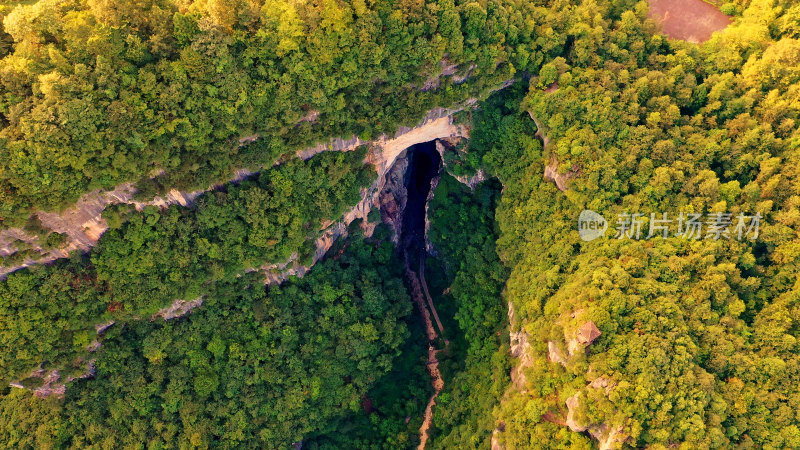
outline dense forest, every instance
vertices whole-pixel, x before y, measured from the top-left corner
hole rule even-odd
[[[469,139],[444,149],[442,173],[427,207],[426,277],[450,344],[438,356],[444,387],[436,398],[428,448],[800,448],[800,129],[800,7],[787,0],[736,0],[717,3],[732,23],[702,44],[664,36],[643,0],[348,1],[214,0],[42,0],[0,5],[0,228],[22,227],[55,248],[65,237],[42,228],[34,212],[62,210],[87,192],[135,181],[139,198],[217,185],[244,168],[255,174],[210,190],[185,207],[115,205],[102,212],[109,228],[91,251],[12,273],[0,282],[0,448],[415,448],[432,388],[426,367],[429,342],[410,299],[407,273],[392,237],[391,215],[375,206],[367,223],[356,219],[320,260],[315,241],[375,184],[374,144],[349,152],[323,152],[305,161],[292,155],[299,149],[338,136],[369,140],[414,124],[433,106],[471,105],[454,118],[470,128]],[[721,239],[693,238],[673,233],[625,237],[617,218],[639,213],[646,232],[663,213],[754,215],[762,216],[760,231],[747,239]],[[577,220],[584,209],[603,215],[611,228],[604,238],[582,241]],[[264,273],[289,261],[311,267],[307,274],[266,286]],[[190,313],[167,321],[157,314],[177,301],[198,302]],[[55,369],[64,392],[34,396]]]
[[[355,239],[337,260],[330,259],[316,266],[308,276],[265,291],[257,273],[215,284],[202,308],[182,320],[164,322],[136,321],[106,336],[98,361],[96,379],[72,383],[61,405],[34,398],[19,389],[3,398],[1,440],[9,448],[36,447],[136,447],[146,442],[148,446],[202,447],[210,445],[257,447],[276,442],[301,441],[306,434],[332,428],[336,417],[361,408],[362,397],[392,365],[392,357],[409,335],[403,319],[410,313],[410,304],[399,277],[399,267],[391,261],[392,245],[385,240],[369,243]]]
[[[426,267],[430,268],[427,277],[434,291],[443,293],[436,301],[447,319],[445,327],[451,334],[450,354],[443,365],[443,376],[446,381],[445,390],[440,394],[434,419],[435,430],[432,435],[431,448],[474,448],[486,444],[494,427],[491,411],[498,402],[508,382],[509,364],[506,327],[506,308],[500,295],[507,274],[496,253],[495,242],[497,237],[494,211],[499,194],[499,188],[494,180],[482,183],[473,192],[446,174],[439,183],[431,205],[431,241],[437,250],[443,273],[437,273],[436,261],[431,257]]]
[[[797,411],[800,354],[796,282],[798,129],[798,6],[789,3],[755,1],[743,3],[739,21],[701,46],[665,40],[646,19],[646,4],[620,11],[614,4],[584,3],[572,11],[583,23],[570,52],[543,65],[522,106],[540,120],[550,141],[544,157],[507,180],[497,215],[501,231],[497,251],[512,270],[505,290],[531,346],[525,370],[528,382],[519,392],[511,392],[495,414],[504,429],[500,439],[508,448],[590,446],[592,434],[611,446],[658,447],[682,443],[687,447],[796,448],[800,445]],[[612,221],[621,213],[646,213],[670,212],[762,214],[766,219],[756,240],[661,238],[580,240],[575,222],[583,209],[597,210]],[[603,334],[582,352],[563,358],[580,325],[590,320]],[[541,177],[544,167],[555,161],[570,185],[564,194]]]
[[[0,357],[0,372],[5,383],[45,361],[64,362],[82,355],[96,334],[94,330],[96,324],[152,316],[178,299],[189,300],[207,296],[216,283],[231,282],[247,271],[287,260],[293,255],[302,260],[311,259],[316,249],[313,244],[324,222],[337,219],[347,207],[358,202],[359,188],[371,178],[362,163],[363,150],[344,153],[323,153],[308,161],[294,160],[264,172],[256,178],[200,197],[193,208],[171,207],[165,210],[149,206],[139,213],[130,207],[120,205],[109,211],[111,228],[89,255],[75,254],[72,260],[13,273],[0,286],[1,342],[6,349]]]
[[[549,13],[541,6],[520,2],[457,5],[451,0],[432,2],[410,1],[397,5],[392,1],[343,3],[332,0],[313,3],[253,0],[147,0],[134,2],[41,0],[26,6],[4,6],[2,64],[0,71],[0,215],[5,226],[22,224],[32,208],[57,209],[73,203],[81,193],[100,188],[110,189],[124,181],[139,181],[158,174],[162,185],[179,189],[201,188],[229,178],[234,169],[270,166],[279,155],[326,137],[354,134],[366,139],[419,119],[427,109],[463,100],[512,76],[516,71],[537,68],[547,52],[557,53],[565,42],[551,36],[553,26],[541,18]],[[442,73],[442,61],[461,68],[466,79],[444,77],[437,83],[426,83]],[[262,136],[258,152],[241,151],[238,139],[253,135]]]

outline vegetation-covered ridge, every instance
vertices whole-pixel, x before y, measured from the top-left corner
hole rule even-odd
[[[346,3],[328,0],[315,3],[186,1],[125,3],[44,0],[9,13],[1,76],[3,121],[0,190],[10,220],[23,220],[28,207],[51,207],[88,189],[109,187],[165,169],[164,186],[179,187],[224,178],[232,167],[258,166],[309,140],[352,132],[369,137],[435,104],[446,104],[522,70],[532,77],[492,96],[470,115],[473,130],[468,147],[444,158],[449,170],[463,179],[479,171],[496,178],[470,191],[445,175],[431,202],[430,235],[443,264],[428,260],[426,277],[452,341],[452,359],[441,363],[446,387],[438,397],[428,445],[451,448],[800,448],[800,129],[800,5],[784,0],[735,0],[724,3],[736,22],[701,45],[666,39],[648,17],[648,3],[629,0]],[[368,177],[350,153],[323,153],[306,162],[293,160],[240,185],[202,196],[194,207],[108,212],[111,228],[91,255],[12,274],[0,286],[0,375],[23,379],[40,361],[83,362],[97,322],[114,318],[127,325],[110,327],[96,356],[96,380],[77,380],[62,399],[37,400],[23,390],[0,389],[0,442],[10,447],[287,447],[307,438],[310,448],[412,448],[428,390],[418,356],[426,345],[407,339],[410,307],[386,230],[341,244],[305,278],[263,290],[259,273],[243,273],[266,258],[309,257],[308,238],[355,200]],[[764,217],[757,240],[579,239],[577,217],[586,208],[612,218],[627,213],[660,213],[760,212]],[[203,295],[204,306],[178,321],[136,321],[175,299]],[[443,59],[473,72],[463,84],[452,77],[430,91],[426,72],[438,73]],[[516,360],[508,361],[504,301],[513,306],[512,328]],[[237,138],[259,132],[260,150],[243,156]],[[111,112],[96,127],[87,98]],[[563,190],[543,177],[546,167],[564,177]],[[107,156],[101,141],[115,145]]]
[[[0,285],[0,340],[4,349],[0,361],[3,383],[20,377],[44,361],[56,368],[85,356],[95,334],[94,325],[109,321],[148,318],[177,299],[190,300],[207,294],[216,283],[232,281],[246,271],[271,263],[284,261],[296,254],[300,262],[308,266],[316,251],[314,243],[326,223],[340,219],[343,212],[358,202],[360,189],[371,183],[374,172],[362,163],[366,148],[357,151],[319,154],[308,161],[294,159],[264,172],[258,177],[199,197],[192,208],[173,206],[163,210],[151,205],[140,212],[127,205],[118,205],[107,212],[110,229],[87,256],[79,255],[51,266],[40,266],[11,274]]]
[[[405,319],[412,308],[402,285],[400,267],[392,260],[393,245],[386,240],[352,239],[340,255],[318,264],[309,275],[266,290],[257,272],[212,284],[203,307],[179,321],[139,321],[109,329],[103,346],[97,353],[97,372],[93,380],[72,382],[64,398],[37,399],[20,388],[0,394],[0,446],[7,448],[42,448],[135,447],[144,444],[164,448],[221,446],[226,447],[287,448],[311,433],[334,431],[340,417],[361,411],[364,396],[390,369],[408,335]]]
[[[536,70],[549,53],[558,53],[565,42],[555,37],[545,6],[513,2],[456,4],[450,0],[431,2],[340,2],[329,0],[317,3],[252,0],[151,0],[124,3],[93,1],[42,0],[28,5],[4,6],[0,75],[0,212],[4,225],[21,225],[33,208],[49,210],[72,204],[81,194],[96,189],[110,189],[126,181],[137,181],[164,170],[160,185],[188,192],[227,179],[236,168],[258,169],[283,154],[329,137],[354,134],[366,141],[403,123],[415,123],[428,109],[466,99],[518,71]],[[240,139],[258,133],[260,145],[240,147]],[[436,77],[443,72],[453,73],[453,67],[461,67],[469,77]]]
[[[526,384],[511,388],[495,413],[498,444],[511,448],[606,447],[797,448],[800,444],[798,410],[800,367],[797,251],[800,228],[798,205],[798,105],[800,54],[799,6],[790,2],[757,1],[738,2],[744,11],[736,23],[701,46],[663,39],[646,19],[646,5],[607,1],[585,2],[567,10],[582,32],[575,35],[570,51],[541,67],[522,106],[541,121],[550,140],[542,159],[510,175],[497,214],[500,230],[497,250],[512,272],[505,289],[530,348],[520,361]],[[765,217],[757,240],[615,239],[581,240],[577,231],[578,215],[587,208],[614,220],[619,213],[645,213],[644,230],[648,230],[649,213],[759,212]],[[561,174],[571,174],[565,193],[541,178],[545,165],[555,159]],[[592,321],[602,334],[587,347],[568,348],[582,326]]]
[[[145,179],[136,186],[126,182],[111,191],[96,191],[82,196],[76,204],[59,213],[39,211],[31,215],[23,227],[0,229],[0,277],[19,269],[49,262],[66,257],[74,250],[86,251],[92,248],[100,237],[108,228],[105,209],[121,204],[129,204],[140,210],[150,205],[165,208],[175,204],[188,207],[198,197],[211,190],[224,189],[225,185],[216,185],[192,192],[183,192],[171,189],[165,194],[156,194],[167,190],[157,178]],[[357,137],[346,140],[338,138],[298,151],[296,156],[305,160],[325,151],[352,151],[363,145],[368,146],[370,150],[365,162],[374,165],[379,175],[390,167],[400,152],[410,145],[424,141],[469,133],[466,124],[455,124],[454,116],[464,109],[474,108],[474,103],[469,100],[452,108],[434,108],[413,128],[401,127],[392,137],[384,135],[371,142],[364,142]],[[235,177],[227,183],[235,183],[261,175],[243,169],[236,171]],[[371,198],[362,198],[363,205],[356,205],[361,209],[371,207]],[[259,148],[261,141],[256,140],[243,143],[243,146]],[[272,166],[288,161],[293,156],[285,155],[274,162]]]

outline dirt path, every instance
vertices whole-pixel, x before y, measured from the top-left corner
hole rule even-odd
[[[421,255],[420,259],[419,272],[419,276],[422,288],[424,293],[427,300],[427,303],[432,313],[440,334],[444,337],[444,328],[439,318],[431,296],[430,296],[425,278],[425,256]],[[447,346],[449,343],[445,338],[445,345]]]
[[[432,424],[433,408],[436,404],[435,401],[444,386],[444,382],[439,371],[438,364],[437,353],[441,351],[434,348],[433,345],[429,344],[427,366],[428,371],[431,377],[434,393],[430,398],[426,406],[423,423],[420,429],[420,443],[417,450],[424,450],[428,439],[428,430]]]
[[[537,128],[535,135],[535,137],[539,139],[542,144],[543,151],[550,143],[550,139],[544,134],[542,125],[538,119],[529,111],[529,115],[534,122]]]
[[[427,361],[426,365],[430,376],[432,385],[434,389],[434,393],[430,398],[426,406],[423,423],[420,428],[420,443],[417,450],[424,450],[428,439],[428,431],[432,422],[433,408],[435,405],[435,401],[444,386],[444,382],[439,371],[439,363],[437,353],[443,350],[434,348],[434,344],[438,336],[434,327],[430,312],[429,312],[424,299],[423,288],[427,293],[427,286],[420,282],[420,279],[424,280],[424,276],[420,278],[410,267],[407,256],[405,257],[405,276],[411,288],[412,299],[417,307],[423,320],[426,335],[429,343]],[[447,349],[449,342],[445,341],[445,350]],[[437,325],[443,330],[440,323]],[[432,300],[430,304],[432,307]]]

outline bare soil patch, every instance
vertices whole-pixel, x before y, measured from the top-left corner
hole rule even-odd
[[[673,39],[679,39],[695,43],[701,43],[710,39],[713,32],[722,30],[732,22],[731,18],[712,5],[702,0],[649,0],[650,8],[648,16],[659,24],[663,33]]]

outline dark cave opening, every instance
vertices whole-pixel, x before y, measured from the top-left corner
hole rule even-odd
[[[407,150],[409,162],[409,167],[404,181],[407,189],[407,199],[402,221],[402,227],[401,242],[409,261],[417,261],[425,247],[425,210],[431,188],[432,181],[439,173],[441,169],[441,157],[436,148],[435,140],[413,145]]]

